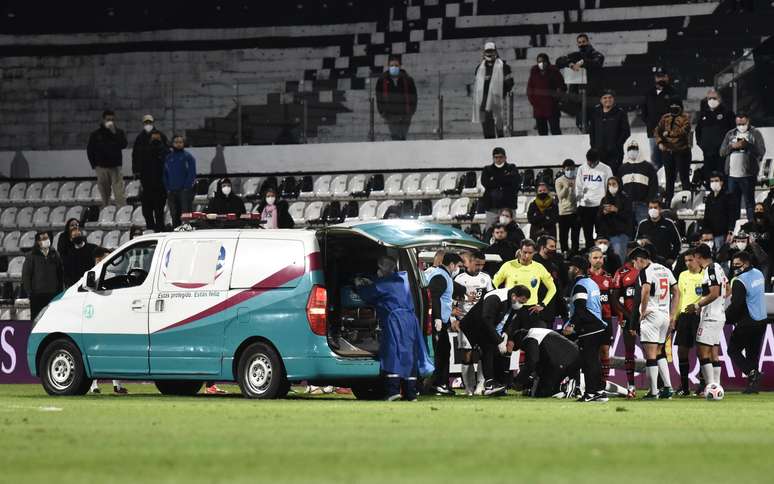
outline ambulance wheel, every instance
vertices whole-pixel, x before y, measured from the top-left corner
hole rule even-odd
[[[281,360],[275,350],[270,346],[264,343],[257,342],[250,345],[243,352],[240,358],[238,368],[238,383],[244,397],[252,399],[271,399],[284,396],[281,391],[287,382]]]
[[[202,386],[202,381],[173,380],[160,380],[155,382],[155,384],[160,393],[164,395],[183,396],[194,396],[199,392]]]
[[[39,372],[44,389],[49,395],[58,396],[65,396],[86,395],[91,385],[91,381],[86,374],[82,354],[74,343],[68,339],[63,338],[51,342],[45,349],[41,358]]]
[[[351,385],[352,394],[359,400],[381,400],[386,397],[384,387],[382,381],[373,381],[375,382],[370,382],[355,384]]]

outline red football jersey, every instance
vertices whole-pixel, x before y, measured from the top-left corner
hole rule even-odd
[[[605,321],[610,322],[612,314],[612,311],[610,297],[610,290],[612,286],[612,278],[603,269],[599,274],[595,274],[591,271],[589,271],[589,277],[596,283],[600,290],[600,298],[602,305],[602,316]]]
[[[631,313],[634,309],[635,304],[636,288],[639,271],[628,262],[618,269],[614,275],[612,283],[612,288],[621,290],[621,294],[623,298],[623,305],[627,311]],[[617,311],[617,316],[621,322],[624,318],[621,311]]]

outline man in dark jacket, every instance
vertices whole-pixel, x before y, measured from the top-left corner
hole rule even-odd
[[[58,254],[51,246],[51,241],[47,232],[38,232],[35,237],[35,245],[30,253],[26,257],[22,269],[22,287],[29,297],[30,303],[31,319],[34,320],[40,312],[57,294],[63,290],[63,268],[62,261]]]
[[[653,254],[664,258],[667,266],[671,266],[678,255],[681,247],[681,237],[673,221],[662,216],[661,202],[657,200],[649,202],[648,211],[648,218],[639,223],[635,236],[635,240],[639,240],[646,237],[653,245],[654,250]]]
[[[555,237],[548,235],[544,235],[537,239],[538,252],[533,257],[533,261],[542,264],[551,275],[555,282],[557,294],[550,302],[544,311],[539,313],[540,318],[551,326],[554,322],[554,318],[558,315],[565,319],[567,316],[567,308],[564,296],[569,280],[567,273],[567,267],[562,256],[557,253],[557,242]],[[538,290],[538,296],[539,300],[544,300],[547,292],[545,285],[541,284]]]
[[[558,220],[558,204],[551,195],[547,184],[541,182],[537,188],[536,198],[530,204],[528,208],[528,220],[530,224],[529,238],[535,240],[542,235],[549,235],[555,238]]]
[[[106,110],[102,116],[102,122],[99,128],[91,133],[87,147],[87,155],[90,165],[95,171],[98,187],[103,207],[109,204],[112,190],[117,206],[125,206],[125,196],[123,179],[121,171],[122,163],[122,150],[127,147],[127,140],[124,131],[116,127],[114,111]]]
[[[508,346],[513,350],[520,350],[524,356],[524,363],[515,382],[517,388],[525,388],[531,381],[535,381],[529,395],[536,398],[544,398],[554,396],[560,398],[570,398],[573,394],[572,390],[562,394],[561,382],[568,377],[577,382],[580,366],[580,353],[576,344],[560,334],[552,330],[541,328],[519,329],[510,336]],[[573,390],[573,385],[567,389]]]
[[[700,110],[695,114],[696,124],[695,130],[697,143],[703,153],[703,171],[705,184],[708,188],[710,175],[714,172],[723,170],[723,163],[719,153],[721,143],[727,132],[735,127],[735,117],[733,111],[722,102],[719,93],[712,87],[707,93],[707,97],[700,102]]]
[[[507,158],[505,150],[499,146],[493,149],[493,163],[485,167],[482,172],[481,182],[485,190],[482,202],[492,218],[497,217],[497,210],[501,208],[516,208],[517,197],[521,180],[521,176],[518,170],[514,164],[507,163]]]
[[[216,190],[206,209],[206,213],[223,214],[228,214],[232,213],[238,216],[244,214],[246,210],[243,200],[232,192],[232,181],[228,178],[223,178],[218,181]]]
[[[539,135],[543,136],[548,134],[549,126],[552,135],[561,135],[560,122],[560,112],[557,100],[566,89],[563,77],[558,69],[550,63],[548,55],[540,52],[537,57],[536,65],[531,68],[526,90],[528,99],[533,109],[533,116],[536,122],[536,127]]]
[[[607,89],[600,98],[600,104],[593,109],[588,126],[591,148],[595,148],[600,154],[601,161],[610,167],[614,175],[617,175],[622,162],[624,144],[631,134],[627,113],[615,104],[615,95],[613,91]]]
[[[651,161],[657,170],[663,166],[662,157],[656,139],[656,128],[663,115],[669,112],[669,104],[671,100],[678,98],[676,90],[672,87],[670,76],[663,67],[656,67],[654,70],[655,86],[647,91],[644,96],[644,100],[640,109],[641,113],[641,117],[646,126],[647,137],[650,143]]]
[[[488,248],[483,251],[487,254],[495,254],[500,256],[502,262],[486,262],[484,271],[492,277],[496,274],[504,263],[514,259],[519,246],[510,241],[508,237],[508,232],[506,226],[502,224],[495,224],[491,233],[494,240]]]
[[[97,247],[96,245],[88,243],[82,234],[79,227],[72,227],[68,235],[72,245],[67,254],[62,256],[64,275],[64,284],[66,288],[71,286],[77,282],[83,275],[87,271],[95,265],[95,260],[94,253]]]
[[[602,73],[605,58],[603,54],[595,50],[590,43],[588,35],[583,32],[576,37],[577,51],[558,58],[556,64],[559,69],[569,68],[576,72],[585,69],[587,84],[583,85],[579,84],[573,84],[569,86],[569,92],[574,95],[577,101],[576,107],[577,111],[576,123],[580,129],[586,129],[582,122],[583,113],[579,111],[582,104],[580,96],[581,89],[585,89],[585,95],[591,99],[597,99],[601,93]]]
[[[716,171],[709,175],[710,192],[708,192],[704,199],[705,206],[704,217],[702,221],[702,229],[712,231],[714,239],[714,246],[715,250],[719,250],[723,245],[731,241],[736,220],[734,216],[735,210],[735,203],[732,195],[727,192],[724,188],[724,177],[720,172]]]
[[[132,171],[135,177],[140,180],[142,191],[141,195],[142,211],[147,228],[159,232],[164,230],[164,207],[166,203],[167,194],[163,182],[164,161],[169,151],[168,140],[162,132],[155,129],[153,125],[153,117],[147,113],[143,118],[143,131],[137,135],[132,152]]]
[[[163,180],[167,195],[170,214],[175,228],[181,225],[181,213],[191,212],[193,203],[193,188],[196,177],[196,160],[189,152],[184,149],[185,141],[182,135],[174,135],[173,140],[173,151],[168,154],[165,160],[163,175]]]
[[[411,120],[417,109],[417,93],[414,81],[401,66],[401,58],[396,55],[390,55],[388,61],[388,69],[379,79],[376,84],[376,99],[378,111],[388,125],[392,140],[405,140],[410,126]]]

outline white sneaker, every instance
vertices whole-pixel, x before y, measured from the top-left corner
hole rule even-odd
[[[484,382],[478,382],[474,390],[473,394],[477,396],[479,396],[483,395],[484,389]]]

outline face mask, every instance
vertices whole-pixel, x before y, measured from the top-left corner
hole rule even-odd
[[[656,219],[659,217],[660,213],[661,212],[657,209],[655,208],[651,208],[648,210],[648,214],[651,219]]]
[[[670,112],[673,116],[677,116],[680,115],[681,111],[681,108],[670,108]]]
[[[536,195],[539,199],[544,200],[548,198],[549,196],[549,194],[547,193],[540,193]]]
[[[765,215],[765,213],[763,212],[755,212],[754,215],[755,219],[763,220]]]
[[[222,192],[225,196],[229,196],[230,195],[232,191],[232,187],[228,185],[224,185],[223,187],[222,185]]]
[[[504,166],[505,162],[506,161],[495,161],[494,164],[496,167],[500,168]]]
[[[390,66],[388,70],[389,70],[389,74],[394,77],[397,77],[400,73],[400,67],[396,66]]]
[[[513,310],[518,310],[522,308],[523,306],[523,304],[517,301],[513,302],[512,302],[511,306]]]
[[[47,239],[40,241],[40,245],[41,249],[49,249],[51,244],[51,243],[50,239]]]
[[[709,99],[708,102],[708,106],[712,109],[716,109],[719,105],[720,104],[719,100],[715,99]]]
[[[740,275],[744,270],[744,268],[740,267],[734,267],[733,270],[733,274],[736,276]]]
[[[459,268],[455,268],[451,273],[452,280],[453,279],[460,273],[460,269]]]
[[[736,245],[739,251],[744,251],[747,247],[748,243],[743,241],[741,242],[737,242]]]
[[[113,129],[114,125],[114,122],[112,121],[105,121],[104,126],[108,129]]]
[[[274,205],[276,200],[276,197],[266,197],[266,203],[269,205]]]
[[[495,59],[495,55],[493,54],[485,54],[484,57],[487,61],[491,62]]]
[[[150,133],[153,129],[153,125],[149,124],[147,124],[143,126],[144,131]]]
[[[656,82],[657,85],[662,88],[666,86],[668,84],[666,80],[660,80]]]
[[[78,236],[73,239],[72,240],[75,245],[81,244],[85,243],[86,239],[82,236]]]
[[[639,156],[639,151],[635,149],[636,150],[628,150],[627,153],[627,158],[634,161],[635,160],[637,160]]]
[[[499,223],[504,225],[508,225],[511,221],[511,218],[510,218],[506,216],[500,216],[499,219]]]
[[[707,246],[711,249],[715,248],[714,247],[714,241],[712,240],[708,240],[710,241],[703,241],[702,243]]]
[[[162,143],[160,139],[152,139],[151,142],[154,146],[158,146]]]
[[[579,51],[582,52],[587,52],[589,50],[589,46],[587,45],[582,45],[584,46],[579,46]]]
[[[716,193],[721,191],[722,186],[721,182],[711,182],[710,185],[712,191]]]
[[[545,68],[545,63],[543,62],[538,62],[537,64],[540,70],[544,70]]]
[[[600,243],[602,244],[597,244],[597,247],[604,253],[606,253],[609,247],[609,245],[604,243]]]
[[[745,124],[743,125],[737,125],[737,130],[741,133],[745,133],[748,131],[749,127],[749,125]]]
[[[611,195],[615,196],[618,192],[619,191],[619,187],[617,186],[610,186],[608,189]]]
[[[564,173],[567,178],[569,178],[574,179],[576,175],[576,171],[573,169],[565,169]]]

